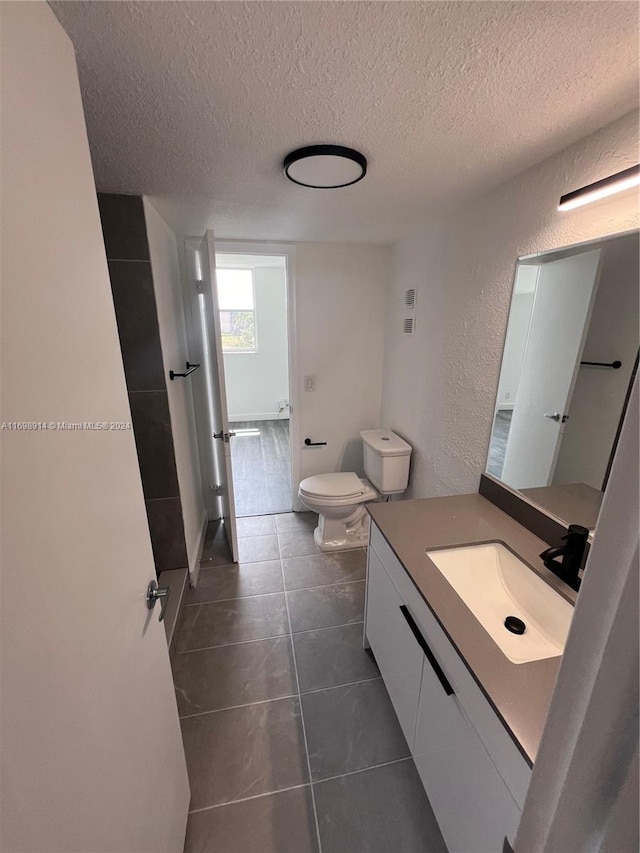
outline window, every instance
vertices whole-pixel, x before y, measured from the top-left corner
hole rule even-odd
[[[257,336],[253,274],[252,269],[217,268],[216,274],[221,326],[222,347],[223,353],[244,353],[257,352]]]

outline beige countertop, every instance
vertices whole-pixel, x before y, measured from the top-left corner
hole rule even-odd
[[[574,603],[576,594],[544,567],[539,555],[548,545],[480,495],[474,494],[447,497],[368,504],[369,513],[463,659],[470,671],[530,765],[535,761],[561,659],[561,656],[522,664],[513,664],[502,652],[425,553],[425,550],[495,540],[504,542],[568,600]]]

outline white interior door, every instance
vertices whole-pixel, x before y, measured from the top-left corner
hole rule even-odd
[[[229,425],[220,318],[216,281],[215,246],[213,232],[208,230],[200,246],[200,262],[203,285],[202,292],[202,300],[204,315],[203,332],[208,340],[208,362],[211,374],[213,443],[216,462],[220,500],[225,532],[234,562],[238,561],[237,533],[230,443],[234,434]]]
[[[72,45],[46,3],[1,3],[2,111],[2,421],[9,425],[2,432],[2,658],[0,846],[5,851],[87,851],[171,853],[182,851],[189,800],[189,789],[164,627],[146,605],[146,588],[155,573],[133,431],[108,427],[131,422],[131,418]],[[83,427],[91,423],[108,425],[105,429]],[[67,430],[57,424],[79,424]],[[10,426],[32,423],[31,429]]]
[[[505,454],[502,478],[507,484],[517,489],[548,485],[552,478],[564,427],[586,337],[596,290],[600,263],[600,250],[593,250],[541,265],[537,283],[529,334]]]

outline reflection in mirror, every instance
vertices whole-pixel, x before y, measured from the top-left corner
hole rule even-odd
[[[566,523],[576,523],[594,528],[631,385],[637,367],[639,339],[639,232],[630,233],[522,259],[517,264],[486,471]]]

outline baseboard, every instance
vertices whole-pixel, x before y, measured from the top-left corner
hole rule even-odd
[[[277,412],[257,413],[253,413],[238,415],[229,415],[228,420],[231,422],[256,421],[267,420],[289,420],[289,414],[287,410],[286,416],[282,415]]]

